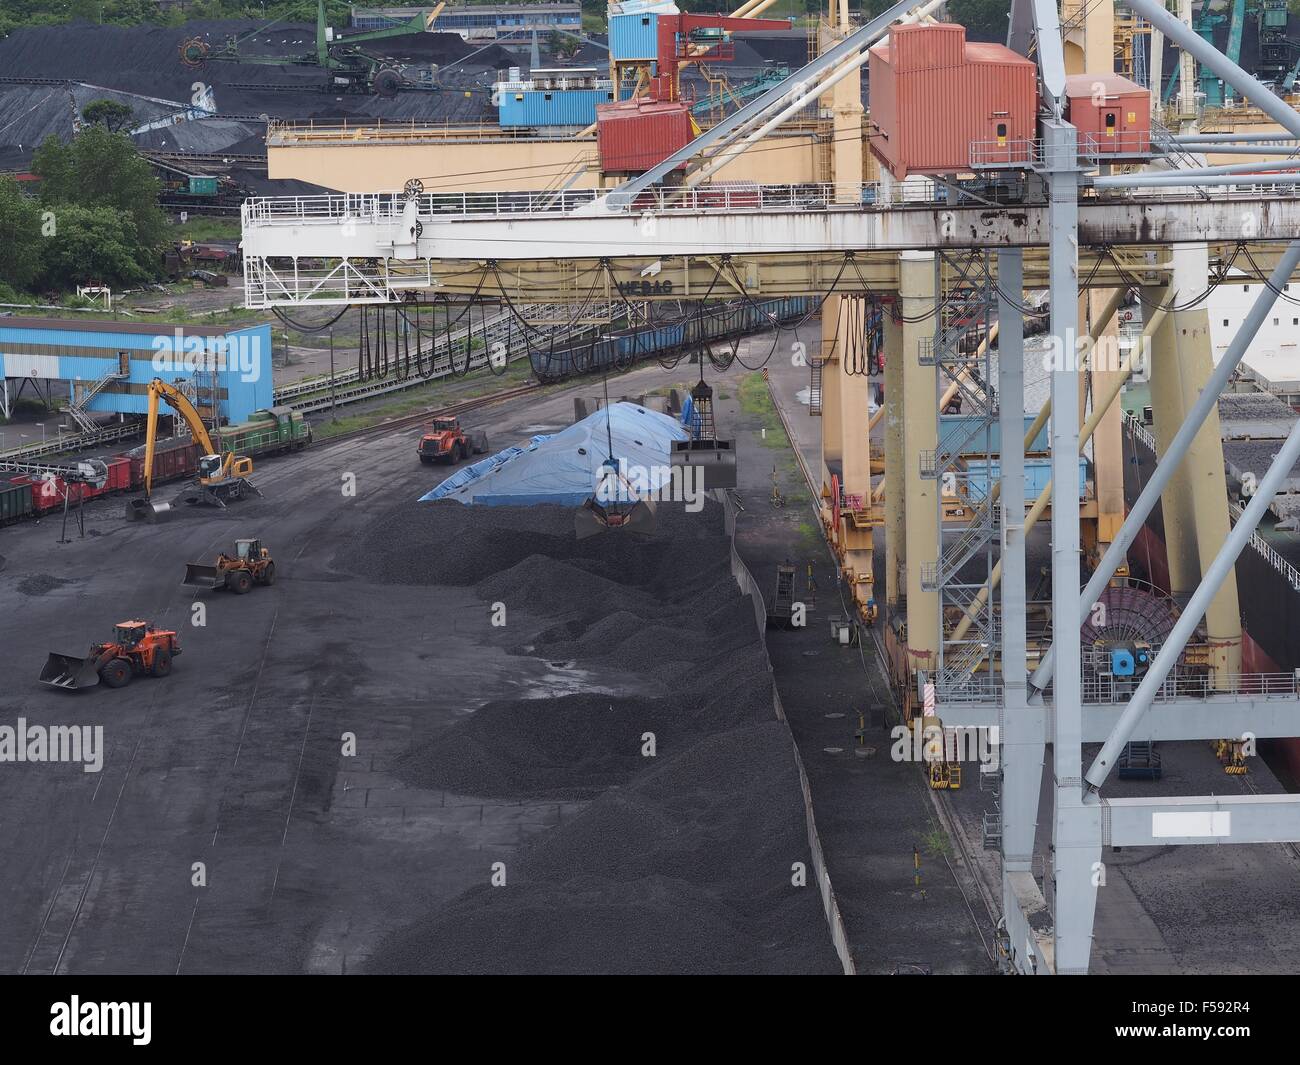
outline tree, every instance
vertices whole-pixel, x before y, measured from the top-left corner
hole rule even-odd
[[[73,205],[111,208],[128,216],[132,221],[137,243],[137,261],[146,269],[153,270],[159,251],[167,240],[168,222],[158,205],[159,184],[146,161],[139,155],[128,136],[96,125],[82,130],[68,145],[53,136],[46,139],[33,155],[32,170],[41,178],[41,200],[48,205]]]
[[[133,108],[129,105],[108,99],[98,99],[86,105],[82,111],[82,116],[88,123],[100,125],[112,132],[116,132],[129,124],[134,114]]]
[[[949,0],[948,9],[952,20],[966,27],[969,39],[1005,43],[1007,38],[1009,19],[1009,4],[1004,0]]]
[[[0,257],[0,282],[19,290],[27,288],[40,274],[42,249],[41,214],[39,206],[24,194],[18,182],[10,177],[0,177],[0,247],[5,251]]]
[[[151,273],[138,259],[140,241],[131,217],[124,212],[105,206],[90,207],[65,203],[54,209],[56,225],[55,234],[46,241],[42,282],[47,287],[68,290],[79,284],[101,282],[116,287],[123,287],[147,281]]]

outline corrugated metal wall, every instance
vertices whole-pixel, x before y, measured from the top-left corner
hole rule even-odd
[[[657,58],[657,14],[632,13],[612,16],[609,21],[609,45],[612,58],[616,60],[653,60]]]
[[[596,121],[596,106],[613,100],[612,90],[544,90],[502,91],[499,106],[499,124],[504,127],[587,126]]]
[[[44,379],[66,381],[69,393],[77,381],[89,385],[119,365],[118,351],[130,352],[128,380],[111,383],[86,405],[93,411],[138,414],[147,412],[146,384],[156,376],[170,382],[190,377],[200,361],[198,344],[204,352],[218,352],[225,367],[217,372],[217,387],[222,396],[222,413],[231,423],[245,420],[256,410],[272,406],[271,325],[262,324],[221,334],[179,325],[160,325],[157,333],[90,331],[63,328],[0,326],[0,349],[6,377],[28,376],[34,367]]]

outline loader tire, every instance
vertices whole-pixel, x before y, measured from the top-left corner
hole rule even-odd
[[[241,570],[231,574],[228,579],[228,587],[234,594],[241,595],[248,593],[252,587],[252,579],[247,571]]]
[[[129,662],[121,658],[113,658],[100,669],[100,679],[107,687],[116,689],[121,688],[129,684],[132,678],[132,668]]]
[[[261,583],[268,586],[274,583],[275,577],[275,566],[274,562],[268,562],[262,573]]]
[[[420,461],[423,465],[429,465],[433,464],[433,458],[422,453],[419,457]]]
[[[155,653],[150,672],[154,678],[162,678],[170,675],[172,668],[172,655],[170,649],[161,648]]]

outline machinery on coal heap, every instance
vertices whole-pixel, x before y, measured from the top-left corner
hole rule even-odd
[[[261,494],[251,479],[253,464],[250,457],[219,451],[193,404],[178,388],[156,377],[147,387],[148,403],[144,465],[145,497],[128,501],[126,511],[127,519],[157,521],[169,516],[172,503],[154,503],[151,498],[160,401],[164,398],[185,422],[194,440],[203,450],[195,480],[171,502],[182,500],[192,504],[204,504],[225,508],[228,501],[241,499],[246,493]]]
[[[257,584],[268,586],[274,583],[276,573],[275,564],[268,549],[262,546],[260,539],[236,539],[234,555],[219,553],[214,564],[190,562],[187,566],[183,586],[204,589],[226,589],[236,594],[246,594]]]
[[[241,42],[282,22],[280,18],[240,37],[230,37],[222,45],[215,47],[201,37],[188,38],[180,44],[180,59],[186,66],[197,69],[213,61],[268,65],[318,66],[327,74],[325,90],[369,93],[388,98],[396,96],[407,83],[401,71],[385,59],[371,55],[358,46],[363,43],[415,33],[429,32],[445,4],[441,3],[431,10],[419,12],[401,25],[340,36],[327,24],[324,0],[318,0],[314,51],[292,55],[264,55],[240,50]]]
[[[173,658],[182,652],[176,631],[157,628],[150,622],[142,620],[127,620],[114,625],[112,639],[92,646],[86,658],[50,652],[39,679],[42,684],[64,690],[80,690],[103,683],[110,688],[123,688],[137,675],[147,675],[161,678],[170,675]]]

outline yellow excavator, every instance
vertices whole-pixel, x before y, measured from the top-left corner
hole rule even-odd
[[[205,504],[225,508],[229,501],[240,499],[247,492],[262,495],[250,478],[253,471],[253,459],[230,452],[219,453],[192,402],[175,386],[156,377],[147,385],[148,403],[143,477],[145,498],[131,500],[127,506],[127,515],[131,519],[157,521],[171,510],[171,503],[156,503],[151,500],[160,401],[165,400],[184,420],[194,441],[202,450],[195,479],[173,502],[183,499],[190,504]]]

